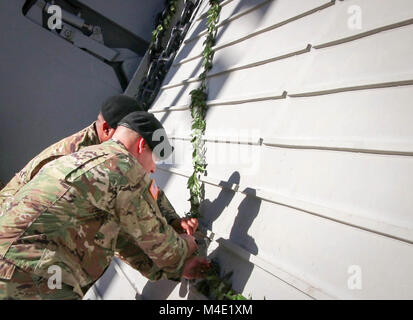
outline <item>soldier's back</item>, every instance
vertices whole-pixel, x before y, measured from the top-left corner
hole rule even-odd
[[[145,175],[144,170],[119,142],[109,141],[102,144],[85,148],[78,152],[58,159],[43,167],[33,180],[22,188],[7,207],[3,205],[3,210],[0,214],[0,256],[4,257],[20,269],[40,277],[49,277],[49,267],[57,266],[61,269],[63,282],[79,290],[89,285],[98,279],[109,264],[114,254],[118,232],[120,227],[114,212],[115,201],[119,188],[130,186],[131,179],[137,181]]]

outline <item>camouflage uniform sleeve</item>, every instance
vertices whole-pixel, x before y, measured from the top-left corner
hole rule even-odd
[[[15,195],[17,192],[23,185],[20,181],[16,175],[15,177],[13,177],[7,185],[3,187],[3,188],[0,192],[0,208],[5,201],[5,200]]]
[[[31,168],[33,160],[32,160],[19,172],[15,174],[13,178],[7,183],[1,191],[0,194],[0,206],[7,199],[14,196],[29,180],[30,182],[29,172],[31,172]]]
[[[186,241],[179,236],[157,209],[157,202],[152,199],[148,190],[149,186],[148,179],[142,178],[138,187],[128,186],[123,188],[118,193],[115,205],[120,224],[120,233],[128,236],[127,242],[132,246],[138,246],[153,262],[156,267],[169,275],[169,277],[179,278],[182,274],[184,264],[188,254],[188,247]],[[130,258],[134,256],[129,254]]]
[[[123,261],[128,264],[133,268],[139,271],[143,276],[152,281],[156,281],[164,279],[167,279],[179,281],[180,277],[179,273],[170,273],[165,271],[161,269],[145,254],[141,248],[134,244],[133,240],[126,234],[120,231],[117,241],[116,251],[115,255]]]
[[[157,202],[160,210],[162,214],[165,218],[166,219],[168,224],[171,224],[173,220],[180,219],[182,219],[181,218],[176,212],[172,205],[166,196],[163,190],[160,190],[159,193]]]
[[[133,268],[137,270],[144,276],[150,280],[155,281],[163,279],[180,280],[176,273],[170,273],[157,267],[149,257],[138,247],[131,242],[128,235],[121,232],[118,237],[116,249],[116,255]],[[163,191],[160,189],[157,203],[160,210],[169,225],[175,220],[180,219],[180,216],[176,212]]]
[[[5,187],[1,190],[0,195],[0,207],[4,201],[7,199],[16,195],[18,191],[34,177],[44,165],[58,158],[59,156],[50,155],[49,157],[45,158],[40,162],[35,162],[36,158],[32,160],[18,173],[13,177]]]

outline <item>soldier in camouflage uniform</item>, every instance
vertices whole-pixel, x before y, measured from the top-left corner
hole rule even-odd
[[[28,163],[6,186],[0,193],[0,207],[5,200],[11,201],[16,193],[35,176],[44,165],[58,158],[78,151],[88,146],[95,145],[108,140],[112,137],[119,122],[123,117],[132,112],[141,109],[136,100],[124,95],[119,95],[108,98],[103,104],[97,120],[88,127],[73,135],[63,139],[46,149]],[[161,273],[157,272],[156,268],[152,269],[152,262],[147,259],[146,256],[137,251],[135,246],[129,244],[127,235],[121,233],[117,246],[116,255],[136,269],[140,270],[142,274],[151,280],[157,280],[161,277]],[[162,190],[160,190],[158,198],[158,205],[160,210],[165,217],[168,223],[172,225],[177,232],[181,233],[185,232],[192,235],[196,231],[198,224],[197,219],[182,219],[178,215]]]
[[[151,272],[156,273],[158,279],[184,277],[190,279],[200,277],[210,265],[204,258],[190,257],[196,249],[195,239],[189,235],[179,235],[166,221],[157,204],[159,190],[147,174],[156,170],[151,153],[160,142],[150,140],[155,130],[162,130],[162,126],[153,115],[146,112],[134,112],[123,120],[112,139],[99,145],[87,147],[73,154],[59,158],[47,165],[27,184],[23,186],[10,202],[5,202],[0,213],[0,258],[0,299],[80,299],[95,281],[99,278],[110,263],[117,246],[119,235],[123,233],[130,248],[148,261]],[[50,286],[50,271],[57,268],[61,275],[61,286]],[[169,144],[165,134],[163,144]]]
[[[4,188],[0,193],[0,208],[5,199],[11,199],[20,189],[23,186],[31,180],[44,165],[62,156],[76,152],[85,147],[98,144],[106,141],[110,139],[114,133],[118,123],[123,117],[132,112],[137,110],[142,111],[141,107],[137,104],[136,100],[125,95],[118,95],[109,98],[103,104],[97,120],[89,126],[81,131],[54,144],[43,151],[26,165]],[[195,219],[181,219],[176,213],[173,207],[161,190],[159,197],[158,205],[169,223],[180,233],[185,232],[189,234],[194,234],[199,222]],[[124,257],[127,254],[123,253]]]

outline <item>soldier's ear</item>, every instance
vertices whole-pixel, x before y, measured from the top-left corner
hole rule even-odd
[[[140,137],[138,141],[138,154],[141,154],[146,147],[145,147],[146,143],[144,139],[145,138]]]
[[[106,121],[104,121],[102,125],[102,131],[107,135],[109,135],[110,130],[112,129]]]

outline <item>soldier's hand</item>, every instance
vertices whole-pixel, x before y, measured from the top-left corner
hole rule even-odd
[[[196,231],[198,227],[198,219],[194,218],[184,218],[180,220],[180,224],[183,230],[189,235],[193,235]]]
[[[210,262],[204,258],[199,256],[195,256],[188,259],[185,264],[183,273],[182,277],[190,280],[192,279],[203,278],[207,275],[206,274],[210,267]]]
[[[195,237],[192,236],[187,234],[181,234],[180,237],[187,241],[188,247],[188,256],[191,256],[198,248],[197,243],[196,245]]]
[[[185,233],[189,235],[193,235],[196,231],[198,227],[199,223],[198,224],[198,219],[194,218],[184,218],[180,219],[176,219],[172,221],[171,225],[174,229],[174,230],[180,234]]]

